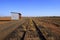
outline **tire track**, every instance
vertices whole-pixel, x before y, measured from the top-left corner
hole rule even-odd
[[[25,19],[25,22],[23,23],[11,33],[3,40],[24,40],[25,34],[26,34],[26,30],[25,30],[23,25],[25,25],[26,27],[27,24]]]
[[[34,23],[36,30],[39,35],[39,38],[42,40],[46,40],[46,39],[38,27],[34,21],[32,19],[33,24]]]

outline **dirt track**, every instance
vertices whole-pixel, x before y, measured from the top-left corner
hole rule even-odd
[[[2,29],[0,29],[0,31],[2,31],[3,29],[6,29],[6,30],[4,30],[3,32],[0,32],[0,34],[2,36],[2,38],[0,37],[0,39],[2,39],[2,40],[60,40],[60,28],[58,28],[56,25],[52,24],[47,21],[41,20],[37,18],[27,18],[27,19],[24,19],[20,21],[17,21],[17,22],[11,22],[11,24],[9,24],[9,26],[6,23],[7,26],[6,26],[6,28],[1,27]],[[3,35],[3,33],[5,34]],[[24,21],[25,20],[25,21]],[[5,27],[5,26],[4,26]],[[13,26],[14,26],[14,27]],[[6,28],[7,28],[7,29]],[[10,32],[9,32],[10,31]],[[8,34],[8,35],[7,34]],[[3,35],[3,36],[2,35]],[[4,36],[5,35],[5,36]]]

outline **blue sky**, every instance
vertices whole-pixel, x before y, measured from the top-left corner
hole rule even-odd
[[[0,16],[10,16],[12,14],[9,12],[18,12],[22,13],[22,16],[60,16],[60,0],[0,0]]]

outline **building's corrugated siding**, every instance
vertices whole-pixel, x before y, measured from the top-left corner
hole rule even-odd
[[[19,20],[19,14],[13,14],[12,12],[11,19],[12,20]]]

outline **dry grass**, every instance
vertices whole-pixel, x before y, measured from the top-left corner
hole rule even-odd
[[[8,20],[6,21],[11,20],[11,17],[0,17],[0,21],[1,20],[5,21]]]
[[[30,30],[34,31],[32,30],[36,31],[34,26],[32,20],[33,19],[34,19],[37,25],[38,25],[38,29],[39,27],[41,31],[47,39],[48,40],[52,40],[56,39],[56,40],[60,39],[59,37],[60,35],[60,18],[56,18],[55,17],[53,18],[52,18],[48,17],[50,18],[44,17],[38,17],[40,18],[36,17],[38,18],[33,18],[32,19],[28,18],[23,18],[26,19],[26,23],[25,23],[21,26],[20,31],[22,29],[24,31],[32,31]],[[7,17],[8,18],[4,17],[6,18],[0,18],[1,22],[0,20],[0,24],[4,24],[10,22],[12,21],[7,21],[11,19]],[[59,25],[59,27],[57,26],[55,25]],[[28,19],[30,20],[27,20]],[[3,20],[3,21],[2,22],[2,20]],[[4,20],[5,20],[5,21],[4,22]],[[23,21],[24,21],[24,20],[23,19]],[[16,23],[16,25],[17,25],[17,24]],[[9,25],[8,24],[8,26],[9,26]],[[14,25],[13,24],[13,26],[14,26]],[[20,34],[19,33],[19,35],[20,35]],[[48,36],[49,36],[49,37],[48,38]],[[56,38],[57,37],[59,38]]]
[[[8,22],[0,22],[0,24],[4,24]]]

